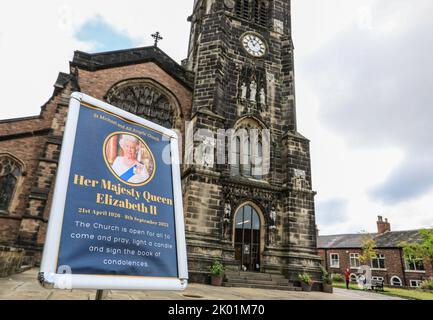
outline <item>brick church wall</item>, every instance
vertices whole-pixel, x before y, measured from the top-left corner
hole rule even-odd
[[[16,189],[7,213],[0,213],[0,243],[14,243],[18,236],[22,217],[25,215],[28,203],[28,197],[31,192],[33,182],[42,146],[46,137],[48,130],[41,129],[43,122],[37,118],[32,120],[16,121],[17,122],[4,121],[0,122],[0,154],[9,154],[21,161],[24,167],[24,171],[18,182]]]

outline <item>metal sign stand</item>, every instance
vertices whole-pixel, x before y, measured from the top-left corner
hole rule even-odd
[[[57,175],[48,228],[39,278],[42,285],[48,288],[96,290],[94,300],[103,300],[108,298],[109,290],[156,290],[160,291],[185,290],[188,283],[188,275],[187,260],[179,152],[179,138],[176,132],[165,128],[137,116],[76,91],[71,95],[68,114]],[[158,235],[152,231],[162,231],[161,245],[167,245],[171,248],[164,257],[138,257],[132,262],[137,266],[134,270],[121,266],[115,269],[104,266],[100,258],[89,259],[89,251],[85,251],[79,262],[61,258],[83,253],[74,246],[70,245],[71,238],[66,235],[77,228],[71,221],[75,219],[72,214],[79,216],[78,206],[86,206],[90,209],[109,209],[108,204],[96,203],[93,193],[97,194],[98,187],[108,191],[107,196],[115,191],[95,185],[105,179],[119,180],[119,185],[125,182],[114,173],[110,163],[106,161],[106,145],[111,138],[120,135],[131,136],[140,142],[147,152],[152,166],[153,175],[157,173],[153,187],[157,195],[152,195],[159,199],[159,193],[166,196],[169,203],[161,203],[152,200],[156,205],[144,205],[144,192],[151,192],[137,184],[137,197],[127,196],[136,201],[136,205],[149,210],[158,209],[159,205],[168,206],[164,215],[160,215],[154,222],[162,224],[155,225],[150,229],[136,221],[119,221],[119,227],[134,226],[138,233],[151,232],[145,237],[151,238]],[[72,161],[75,154],[87,153],[90,149],[94,152],[93,157],[104,158],[107,168],[95,164],[94,179],[90,186],[82,173],[89,169],[80,157]],[[86,199],[72,199],[67,194],[82,193],[84,188],[90,188]],[[87,135],[93,135],[96,131],[99,147],[95,149],[94,142],[88,141]],[[171,180],[171,185],[163,185],[156,181],[161,174],[167,181]],[[144,242],[139,245],[146,252],[157,251]],[[81,239],[83,247],[94,243],[88,239]],[[165,151],[170,151],[171,161],[164,161]],[[139,235],[127,234],[131,244]],[[168,269],[163,272],[157,268],[161,263]],[[119,212],[131,213],[128,209],[119,207]],[[125,252],[123,262],[129,259],[131,254]],[[156,165],[161,166],[164,170],[155,171]],[[81,269],[72,274],[78,267],[73,264],[77,262]],[[60,272],[60,267],[67,267],[65,272]],[[71,250],[75,254],[62,255]],[[95,127],[86,125],[90,122],[94,122]],[[71,214],[65,215],[69,206]],[[155,216],[157,212],[147,212]],[[116,231],[106,230],[107,234]],[[107,218],[100,216],[102,222]],[[149,269],[144,272],[145,267]]]
[[[95,298],[95,302],[97,300],[104,300],[107,295],[107,290],[97,290]]]

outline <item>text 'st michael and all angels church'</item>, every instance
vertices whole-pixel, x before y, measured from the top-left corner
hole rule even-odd
[[[315,193],[312,189],[309,141],[297,131],[295,97],[293,44],[291,34],[291,6],[289,0],[196,0],[190,17],[191,29],[188,57],[179,65],[156,46],[92,54],[76,51],[70,65],[70,73],[60,73],[54,87],[53,95],[43,107],[39,116],[0,121],[0,245],[24,249],[26,253],[24,264],[38,265],[42,253],[70,96],[72,92],[79,91],[181,133],[183,158],[188,159],[191,147],[195,150],[205,145],[215,154],[205,156],[203,161],[184,161],[181,168],[189,273],[192,281],[207,282],[210,265],[215,258],[221,259],[228,269],[286,275],[288,279],[296,280],[299,273],[308,272],[319,280],[320,272],[316,244],[316,233],[314,199]],[[235,135],[231,142],[223,144],[216,143],[218,132],[256,132],[259,157],[267,148],[269,163],[258,164],[254,161],[253,142],[249,135]],[[214,135],[198,139],[196,132],[210,132]],[[222,154],[231,161],[216,161],[216,154]],[[135,141],[124,140],[125,148]],[[143,182],[149,175],[147,171],[142,173]]]

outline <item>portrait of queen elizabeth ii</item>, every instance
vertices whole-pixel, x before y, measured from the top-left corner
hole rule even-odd
[[[120,180],[133,184],[142,184],[149,180],[153,176],[154,164],[150,149],[138,137],[128,134],[114,134],[106,141],[105,150],[105,156],[108,163],[112,170]]]

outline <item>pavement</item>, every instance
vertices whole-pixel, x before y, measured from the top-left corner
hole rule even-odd
[[[234,288],[218,287],[200,284],[190,283],[185,291],[178,292],[158,291],[127,291],[109,290],[105,299],[110,300],[404,300],[400,298],[387,296],[371,292],[357,291],[334,288],[334,294],[330,294],[319,292],[299,292],[243,288]],[[53,289],[47,290],[40,286],[37,280],[38,269],[32,269],[22,273],[6,278],[0,278],[0,300],[95,300],[95,290],[57,290]]]

